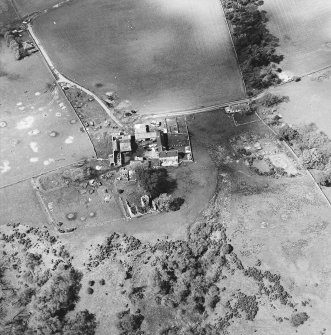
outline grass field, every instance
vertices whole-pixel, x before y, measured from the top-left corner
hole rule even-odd
[[[284,60],[281,65],[282,69],[289,72],[290,75],[300,75],[314,71],[322,68],[331,65],[331,2],[324,0],[316,0],[312,1],[306,0],[266,0],[263,8],[267,11],[269,19],[268,27],[274,35],[280,39],[280,44],[279,53],[285,56]]]
[[[93,148],[86,133],[79,130],[82,126],[77,116],[59,89],[52,90],[49,85],[54,83],[51,75],[43,63],[39,54],[35,54],[18,62],[14,60],[13,55],[5,45],[1,43],[0,58],[0,67],[1,71],[0,82],[1,99],[0,110],[0,119],[8,124],[5,128],[0,128],[1,143],[0,150],[0,186],[7,185],[72,163],[86,157],[92,157],[94,153]],[[50,136],[53,131],[56,136]]]
[[[282,95],[289,96],[290,102],[279,105],[279,111],[286,122],[295,125],[299,125],[315,123],[319,129],[327,134],[331,139],[331,108],[330,103],[331,81],[331,70],[308,76],[297,83],[292,83],[277,87],[271,90],[272,93]]]
[[[9,223],[26,222],[26,224],[34,226],[39,226],[47,225],[48,219],[37,197],[30,180],[11,186],[0,189],[0,226]]]
[[[197,0],[182,0],[174,2],[165,1],[101,0],[85,0],[66,4],[39,17],[34,23],[34,29],[59,71],[101,95],[110,90],[116,92],[121,100],[129,100],[134,108],[146,113],[183,110],[222,103],[244,97],[244,90],[224,16],[220,3],[216,0],[206,0],[203,4]]]

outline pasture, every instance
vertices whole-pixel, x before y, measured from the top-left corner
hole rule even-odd
[[[23,222],[28,225],[39,226],[48,225],[48,218],[40,203],[30,180],[28,180],[17,184],[0,189],[0,226],[9,223]]]
[[[33,28],[59,71],[102,96],[108,91],[114,91],[121,101],[130,102],[132,108],[144,113],[154,113],[205,107],[243,98],[245,94],[225,18],[219,0],[189,0],[169,1],[159,0],[155,1],[147,0],[138,1],[130,0],[83,0],[78,2],[68,3],[41,16],[34,22]]]
[[[0,80],[1,101],[0,108],[0,121],[4,122],[5,126],[0,128],[1,145],[0,150],[0,187],[20,181],[75,162],[85,157],[94,157],[94,151],[87,134],[81,131],[81,125],[78,118],[61,91],[53,86],[54,80],[43,63],[39,54],[35,54],[18,62],[14,60],[13,55],[5,45],[1,43],[0,58],[1,75]]]
[[[293,82],[288,84],[276,87],[271,90],[272,93],[276,94],[289,96],[289,102],[282,104],[278,107],[280,113],[283,117],[285,122],[295,125],[303,125],[313,123],[317,126],[319,130],[323,132],[331,139],[331,108],[330,103],[331,81],[331,69],[327,69],[310,75],[304,78],[298,83]],[[330,187],[324,187],[323,190],[329,199],[331,199],[331,191]]]
[[[302,75],[325,67],[331,65],[331,2],[324,0],[317,0],[313,1],[305,0],[266,0],[263,8],[267,11],[269,19],[268,27],[272,33],[280,39],[279,53],[285,56],[284,60],[281,64],[282,69],[286,71],[291,75]]]
[[[271,89],[272,93],[286,96],[290,99],[288,103],[284,103],[279,106],[279,111],[287,123],[295,125],[299,125],[315,123],[319,129],[325,133],[331,138],[331,108],[330,103],[331,81],[331,70],[327,70],[306,77],[297,83],[294,82]]]

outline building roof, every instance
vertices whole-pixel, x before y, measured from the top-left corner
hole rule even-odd
[[[166,119],[167,129],[168,133],[178,133],[178,127],[177,118],[168,118]]]
[[[131,147],[131,141],[120,141],[120,151],[123,152],[127,152],[132,150]]]
[[[163,151],[163,147],[165,146],[164,139],[164,135],[161,131],[157,131],[156,133],[157,137],[156,136],[157,141],[157,145],[158,149],[160,152]]]
[[[159,158],[177,158],[178,160],[178,151],[176,150],[172,150],[168,151],[163,151],[159,153]]]
[[[186,134],[177,134],[171,133],[173,134],[168,134],[168,146],[170,149],[173,148],[177,148],[181,147],[185,148],[185,147],[190,145],[188,135]]]
[[[150,138],[153,139],[157,138],[157,133],[155,132],[146,132],[144,133],[135,133],[135,139],[137,140]]]

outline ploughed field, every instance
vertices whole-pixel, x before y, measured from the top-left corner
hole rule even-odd
[[[280,39],[280,44],[279,53],[283,54],[285,58],[282,64],[282,69],[288,71],[290,75],[302,75],[331,65],[331,1],[327,0],[316,0],[312,1],[306,0],[266,0],[263,8],[267,11],[269,19],[268,27],[274,35]]]
[[[158,0],[82,0],[67,3],[44,14],[34,21],[33,27],[53,62],[61,73],[101,95],[109,91],[115,92],[120,100],[130,100],[132,108],[144,113],[155,113],[204,107],[244,98],[244,90],[227,26],[219,0],[178,0],[174,1]]]

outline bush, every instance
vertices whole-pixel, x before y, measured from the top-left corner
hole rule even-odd
[[[175,211],[179,210],[184,201],[185,200],[179,197],[172,199],[173,198],[169,195],[165,194],[161,194],[160,196],[153,200],[158,210],[162,212]]]
[[[169,207],[171,211],[175,211],[179,210],[182,205],[183,205],[184,201],[184,199],[179,197],[175,198],[171,201],[171,202]]]
[[[279,127],[278,134],[280,140],[284,140],[288,142],[290,142],[297,138],[298,138],[298,132],[294,129],[288,125],[286,123],[285,125],[280,128]]]
[[[323,170],[328,161],[328,157],[327,157],[317,149],[313,148],[314,149],[304,149],[302,152],[301,161],[302,159],[303,166],[307,169],[316,169]]]
[[[318,171],[318,172],[315,176],[316,182],[320,185],[324,186],[329,187],[331,186],[331,169],[328,169],[324,171]]]
[[[291,324],[295,327],[297,327],[303,324],[304,324],[305,321],[307,321],[309,317],[307,313],[305,312],[300,312],[302,313],[297,313],[291,316]]]

